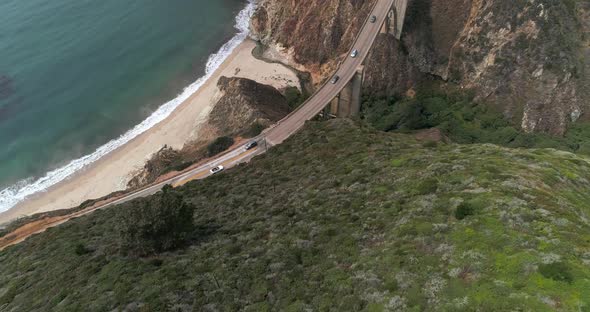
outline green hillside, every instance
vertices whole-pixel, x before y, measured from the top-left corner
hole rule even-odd
[[[130,208],[130,204],[97,212],[41,234],[0,253],[0,311],[239,311],[590,311],[590,158],[552,149],[512,149],[490,145],[471,145],[419,143],[410,135],[380,132],[347,120],[309,123],[301,133],[252,162],[209,179],[194,182],[173,191],[194,205],[194,225],[188,246],[150,257],[133,257],[120,248],[120,219]],[[158,194],[147,201],[158,201]]]

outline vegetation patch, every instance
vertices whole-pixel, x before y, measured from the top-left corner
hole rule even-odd
[[[296,87],[291,86],[286,88],[284,94],[288,104],[292,111],[298,107],[307,100],[308,96],[304,94]]]
[[[230,137],[224,136],[223,136],[216,139],[211,143],[207,146],[208,156],[211,157],[219,154],[225,151],[231,147],[234,143],[234,139]]]
[[[350,120],[334,120],[326,122],[309,122],[300,133],[244,165],[212,178],[190,182],[179,188],[77,218],[0,252],[0,310],[13,311],[208,311],[478,311],[582,311],[590,305],[590,230],[584,217],[590,214],[590,158],[551,149],[510,149],[488,144],[441,144],[427,149],[411,135],[383,132]],[[464,219],[458,222],[455,213],[464,209]]]
[[[147,200],[141,199],[133,202],[131,206],[119,210],[117,215],[119,234],[119,243],[122,253],[141,256],[146,256],[172,250],[181,246],[187,242],[194,227],[193,222],[194,206],[185,202],[182,195],[173,191],[170,185],[166,185],[161,193]],[[85,253],[81,245],[76,245],[76,253],[80,255]]]
[[[462,202],[457,208],[455,212],[455,218],[459,220],[462,220],[469,216],[473,215],[475,212],[475,208],[468,202]]]
[[[574,123],[563,138],[550,136],[543,134],[528,134],[521,131],[510,124],[501,113],[488,106],[474,103],[470,94],[459,92],[446,92],[438,91],[434,88],[420,90],[415,98],[406,98],[402,99],[394,97],[377,98],[364,96],[362,107],[362,118],[379,130],[405,132],[430,128],[440,128],[453,142],[465,144],[482,143],[490,143],[510,147],[537,148],[553,148],[583,154],[590,155],[590,123]],[[426,147],[432,147],[430,143],[425,143]]]
[[[569,267],[565,263],[561,262],[554,262],[556,263],[545,264],[539,265],[539,272],[545,277],[553,280],[558,281],[566,282],[571,284],[574,279]]]

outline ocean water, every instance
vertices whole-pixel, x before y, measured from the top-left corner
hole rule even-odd
[[[0,212],[9,209],[28,196],[52,186],[148,129],[169,115],[178,104],[201,86],[212,72],[247,35],[247,26],[254,4],[246,0],[105,0],[101,1],[79,0],[2,0],[0,4]]]

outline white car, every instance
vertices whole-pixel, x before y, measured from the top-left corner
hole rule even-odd
[[[356,58],[358,55],[359,51],[355,49],[355,51],[354,49],[350,55],[352,58]]]
[[[221,165],[215,167],[211,169],[210,168],[210,173],[212,174],[216,174],[224,170],[224,167]]]

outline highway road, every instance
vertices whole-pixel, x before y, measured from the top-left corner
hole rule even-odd
[[[176,187],[193,180],[206,178],[211,175],[210,169],[219,165],[230,168],[240,163],[246,162],[258,155],[266,152],[266,147],[280,144],[304,126],[305,122],[313,118],[321,112],[324,107],[330,103],[354,76],[358,67],[364,62],[391,8],[396,0],[378,0],[348,53],[358,49],[358,54],[354,59],[349,55],[341,63],[336,73],[341,78],[334,84],[327,82],[303,104],[299,108],[252,140],[258,141],[258,147],[248,150],[243,146],[235,148],[200,166],[182,173],[169,179],[122,196],[105,204],[94,206],[67,216],[59,217],[54,220],[43,223],[42,228],[37,228],[31,233],[16,236],[11,240],[0,240],[0,250],[23,240],[30,235],[41,232],[47,228],[61,224],[72,218],[87,214],[99,209],[102,209],[127,202],[137,198],[149,196],[156,193],[168,184]],[[370,16],[376,16],[376,22],[370,23]]]
[[[371,15],[377,18],[375,23],[371,23],[368,17],[349,53],[356,49],[359,53],[356,58],[348,56],[340,65],[336,73],[340,78],[336,84],[328,82],[321,87],[314,95],[297,110],[287,116],[274,127],[267,132],[266,137],[267,142],[271,145],[279,144],[289,137],[302,127],[304,123],[319,114],[326,105],[340,93],[355,74],[357,69],[363,63],[369,52],[386,18],[390,9],[396,0],[378,0],[373,10]]]
[[[203,165],[182,174],[123,197],[100,208],[104,208],[129,201],[139,197],[145,197],[158,192],[164,185],[169,184],[176,187],[193,180],[205,178],[211,175],[209,169],[222,164],[226,168],[230,168],[240,163],[248,161],[255,156],[265,152],[265,145],[272,146],[281,143],[302,128],[306,121],[310,120],[319,114],[325,106],[331,102],[354,76],[358,67],[363,63],[369,52],[395,0],[378,0],[371,13],[367,18],[349,53],[355,50],[360,51],[355,59],[348,55],[340,65],[336,73],[340,78],[335,85],[327,81],[321,88],[296,110],[254,139],[260,144],[256,149],[248,150],[241,146]],[[376,23],[370,23],[370,16],[376,16]]]

